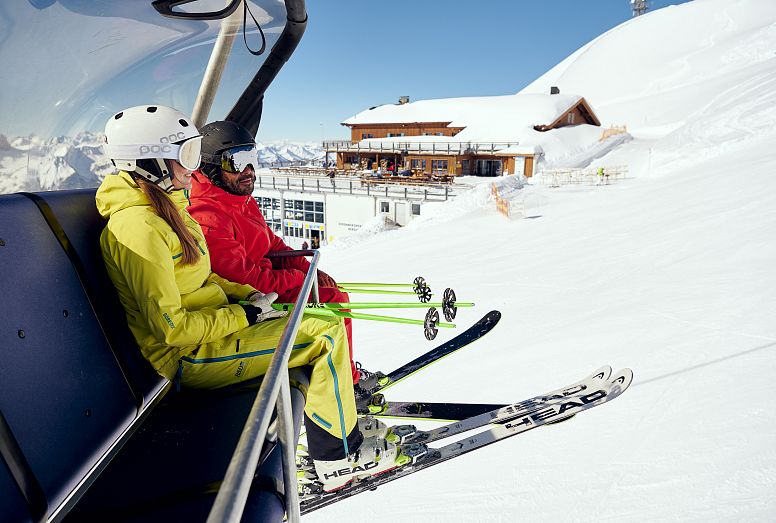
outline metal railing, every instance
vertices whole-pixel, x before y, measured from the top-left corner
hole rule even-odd
[[[443,142],[439,141],[419,142],[398,142],[380,141],[376,138],[374,142],[366,140],[354,143],[350,141],[339,141],[323,142],[323,147],[326,152],[348,152],[363,153],[401,154],[405,155],[412,154],[458,155],[469,154],[493,154],[505,149],[518,146],[520,142]]]
[[[324,177],[317,178],[300,176],[294,177],[257,175],[255,189],[261,189],[285,191],[328,193],[402,198],[410,200],[435,201],[445,201],[457,195],[460,191],[468,189],[468,185],[460,184],[438,183],[428,182],[420,183],[415,180],[398,177],[377,178],[373,177],[336,177],[332,178]]]
[[[317,266],[320,253],[316,250],[288,251],[289,256],[312,256],[309,269],[295,304],[263,380],[252,407],[207,521],[209,523],[240,522],[267,434],[273,412],[277,406],[276,422],[282,455],[284,489],[287,521],[299,522],[301,517],[296,482],[295,445],[288,373],[288,363],[294,341],[302,319],[308,297],[312,293],[314,301],[318,301],[317,282]]]
[[[540,170],[533,176],[539,184],[553,188],[568,185],[608,185],[620,179],[628,178],[628,165],[615,165],[613,166],[607,166],[600,169],[592,167],[586,168],[560,168]]]

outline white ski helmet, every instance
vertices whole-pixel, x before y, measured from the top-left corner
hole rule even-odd
[[[199,167],[202,137],[197,129],[187,116],[172,108],[159,105],[144,105],[129,108],[115,114],[107,121],[105,129],[107,154],[117,168],[130,172],[160,186],[167,191],[171,190],[172,168],[166,160],[175,160],[187,169],[193,170]]]

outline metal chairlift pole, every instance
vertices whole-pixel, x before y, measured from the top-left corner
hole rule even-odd
[[[210,111],[216,93],[220,84],[221,78],[233,45],[234,40],[237,35],[242,14],[242,10],[238,9],[221,21],[221,27],[211,54],[192,112],[192,120],[197,127],[204,125]]]

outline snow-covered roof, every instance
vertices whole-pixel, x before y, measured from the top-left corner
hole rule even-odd
[[[514,133],[518,130],[531,129],[536,125],[546,125],[551,123],[580,101],[581,96],[569,94],[516,94],[511,95],[422,100],[405,104],[379,106],[363,111],[344,121],[342,125],[401,124],[428,122],[449,122],[449,127],[462,127],[465,129],[455,138],[462,139],[515,140]]]
[[[450,127],[466,127],[483,120],[496,124],[504,120],[518,121],[524,125],[538,125],[551,123],[580,100],[580,96],[564,94],[518,94],[511,95],[422,100],[404,104],[386,104],[363,111],[344,121],[344,125],[391,123],[450,122]]]

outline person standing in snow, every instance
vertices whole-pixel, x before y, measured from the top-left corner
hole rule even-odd
[[[276,292],[280,303],[295,302],[310,264],[304,257],[267,258],[269,253],[292,250],[267,225],[256,202],[251,196],[256,178],[254,168],[257,163],[257,151],[254,136],[241,126],[230,121],[217,121],[202,126],[202,165],[192,176],[191,202],[188,210],[202,227],[210,249],[211,259],[215,272],[234,281],[250,285],[264,293]],[[318,269],[319,298],[321,302],[349,302],[349,294],[339,291],[335,279]],[[368,388],[372,388],[375,382],[382,378],[382,374],[369,372],[353,361],[351,319],[344,319],[350,352],[352,382],[356,385],[362,378]],[[318,247],[313,241],[312,248]]]
[[[112,116],[105,128],[107,155],[121,171],[104,179],[96,194],[96,206],[108,222],[99,239],[106,268],[126,311],[128,324],[143,354],[159,374],[186,387],[213,389],[264,375],[286,322],[271,306],[277,295],[260,293],[254,287],[230,281],[211,271],[210,254],[202,229],[186,210],[193,171],[199,164],[202,137],[187,116],[169,107],[153,105],[128,108]],[[357,419],[354,391],[348,380],[337,377],[351,373],[342,319],[303,317],[288,366],[311,366],[311,375],[304,415],[309,452],[324,490],[338,489],[357,475],[378,474],[409,461],[399,450],[387,426],[371,418]]]

